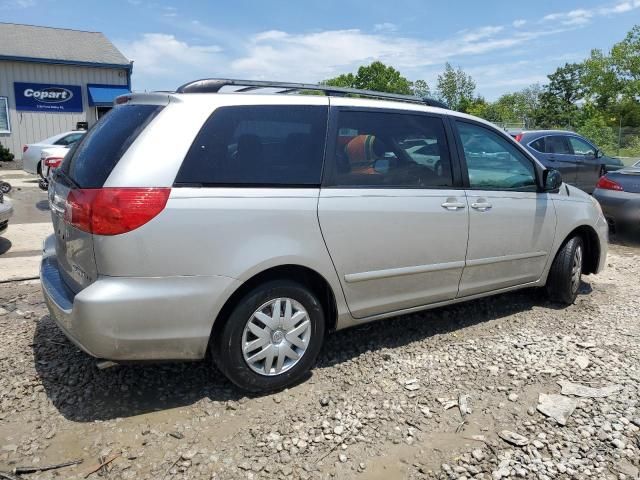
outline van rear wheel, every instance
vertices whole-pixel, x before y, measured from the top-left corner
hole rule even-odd
[[[581,278],[584,260],[584,243],[581,237],[575,236],[568,240],[558,252],[554,260],[549,273],[546,286],[548,297],[553,301],[567,305],[571,305],[575,302],[581,282]]]
[[[284,388],[303,379],[315,362],[324,338],[325,321],[322,306],[313,292],[302,285],[288,280],[273,280],[256,287],[239,301],[223,326],[212,339],[213,357],[219,369],[234,383],[242,389],[253,392],[266,392]]]

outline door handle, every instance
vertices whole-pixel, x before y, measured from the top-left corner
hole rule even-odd
[[[452,211],[456,211],[456,210],[465,208],[465,204],[460,202],[444,202],[441,206],[446,209]]]
[[[492,204],[491,204],[487,202],[476,202],[471,204],[471,207],[479,211],[484,211],[488,210],[492,208]]]

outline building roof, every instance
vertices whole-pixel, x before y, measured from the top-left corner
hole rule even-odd
[[[33,61],[41,60],[51,62],[78,64],[94,64],[130,66],[130,62],[106,37],[103,33],[8,23],[0,23],[0,58]]]

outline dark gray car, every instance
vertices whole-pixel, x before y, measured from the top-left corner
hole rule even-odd
[[[625,230],[631,228],[637,231],[640,227],[640,161],[631,166],[614,172],[610,172],[603,176],[598,183],[593,195],[600,203],[606,218],[610,226],[617,230]]]
[[[547,167],[556,169],[560,171],[564,181],[577,187],[588,193],[592,193],[599,179],[608,170],[607,166],[616,164],[615,160],[605,156],[601,150],[584,138],[571,131],[549,130],[540,130],[536,131],[526,131],[516,134],[512,134],[519,142]]]

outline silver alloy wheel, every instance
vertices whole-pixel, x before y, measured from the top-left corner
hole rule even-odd
[[[272,376],[282,374],[297,364],[303,356],[309,344],[311,333],[311,325],[308,313],[300,303],[290,298],[277,298],[269,301],[258,308],[252,315],[245,326],[242,338],[242,347],[244,360],[251,370],[261,375]]]
[[[577,246],[574,255],[572,267],[571,278],[571,289],[572,293],[576,293],[580,285],[582,268],[583,255],[581,246]]]

